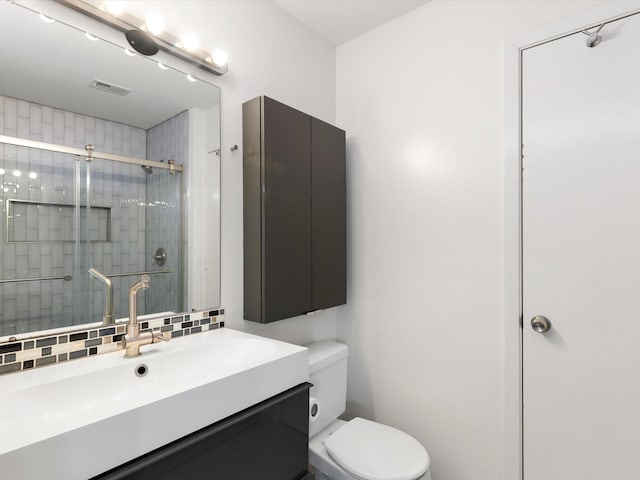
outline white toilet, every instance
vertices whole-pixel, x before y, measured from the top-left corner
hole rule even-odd
[[[347,422],[337,418],[345,411],[346,403],[347,371],[348,347],[332,340],[308,345],[310,382],[314,385],[310,390],[309,463],[315,467],[315,480],[431,480],[429,469],[430,461],[427,451],[416,439],[397,429],[357,417]]]

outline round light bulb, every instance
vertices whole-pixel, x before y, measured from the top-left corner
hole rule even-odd
[[[18,170],[15,170],[12,172],[13,176],[18,177],[19,177],[23,174]]]
[[[121,15],[124,11],[124,2],[120,0],[108,0],[104,2],[104,9],[109,13],[115,16]]]
[[[37,178],[37,174],[34,172],[30,172],[28,175],[30,179],[35,179]]]
[[[211,58],[211,62],[221,67],[226,65],[228,61],[228,57],[225,51],[221,49],[217,49],[212,53]]]
[[[164,30],[165,24],[163,18],[157,15],[151,15],[145,19],[145,24],[148,32],[155,35],[160,35]]]
[[[3,168],[0,168],[0,175],[4,175],[6,172]]]
[[[190,52],[195,50],[198,48],[199,44],[197,37],[192,33],[188,33],[183,35],[180,40],[181,40],[182,48]]]

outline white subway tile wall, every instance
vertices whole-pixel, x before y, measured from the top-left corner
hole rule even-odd
[[[0,284],[0,336],[100,320],[104,306],[102,283],[88,280],[87,269],[92,266],[105,273],[139,272],[148,269],[151,255],[147,254],[147,221],[157,224],[154,236],[169,235],[165,248],[180,252],[180,174],[170,176],[166,171],[156,173],[158,180],[150,182],[151,197],[147,198],[148,177],[139,166],[101,160],[88,163],[73,156],[0,144],[1,198],[3,202],[2,241],[0,245],[0,279],[8,279],[74,275],[73,281],[56,280]],[[82,148],[90,142],[99,151],[147,159],[147,132],[143,129],[61,110],[0,95],[0,134]],[[73,209],[60,207],[56,215],[46,215],[52,204],[74,205],[78,186],[81,199],[86,202],[87,168],[91,171],[91,206],[103,207],[93,211],[87,224],[87,208],[81,209],[81,230],[92,239],[102,239],[109,235],[111,241],[82,242],[76,253],[73,243],[58,241],[73,235]],[[169,133],[164,123],[155,128],[163,144],[154,159],[175,159],[177,163],[186,163],[188,118],[182,114],[167,121],[179,125],[177,133]],[[113,277],[115,317],[126,317],[128,313],[128,289],[136,277]],[[11,219],[13,242],[7,243],[6,219],[9,213],[26,216]],[[48,203],[35,214],[26,212],[26,202]],[[178,272],[180,253],[168,254],[170,268]],[[169,289],[173,298],[180,294],[180,279],[175,279]],[[20,200],[24,208],[7,211],[8,200]],[[163,275],[154,275],[150,284],[164,285]],[[180,306],[177,300],[161,311],[174,310]],[[167,209],[169,214],[152,213]],[[171,189],[167,185],[171,182],[178,187]],[[168,150],[176,145],[176,154]],[[141,301],[141,311],[147,310]]]
[[[182,303],[183,257],[181,226],[182,215],[181,192],[182,174],[171,174],[167,171],[154,169],[152,174],[147,175],[147,199],[148,207],[146,211],[146,249],[148,253],[146,261],[146,270],[160,268],[153,262],[152,258],[157,249],[162,248],[166,254],[165,264],[161,268],[173,271],[170,275],[157,275],[153,278],[149,289],[145,294],[146,312],[179,311],[185,309]],[[147,152],[148,158],[167,162],[172,159],[178,164],[188,165],[189,152],[189,111],[185,111],[147,130]]]

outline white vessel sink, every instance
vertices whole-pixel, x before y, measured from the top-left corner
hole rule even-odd
[[[144,347],[142,356],[126,359],[121,351],[0,377],[0,423],[3,433],[0,437],[0,469],[3,478],[85,480],[126,462],[308,380],[307,348],[223,328]],[[135,374],[140,364],[146,365],[146,375],[140,377]]]

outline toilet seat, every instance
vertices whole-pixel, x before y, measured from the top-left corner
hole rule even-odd
[[[341,467],[355,477],[362,480],[416,480],[426,473],[430,465],[430,460],[428,454],[422,445],[412,437],[397,429],[361,418],[354,418],[335,431],[324,441],[324,445],[331,458]]]

